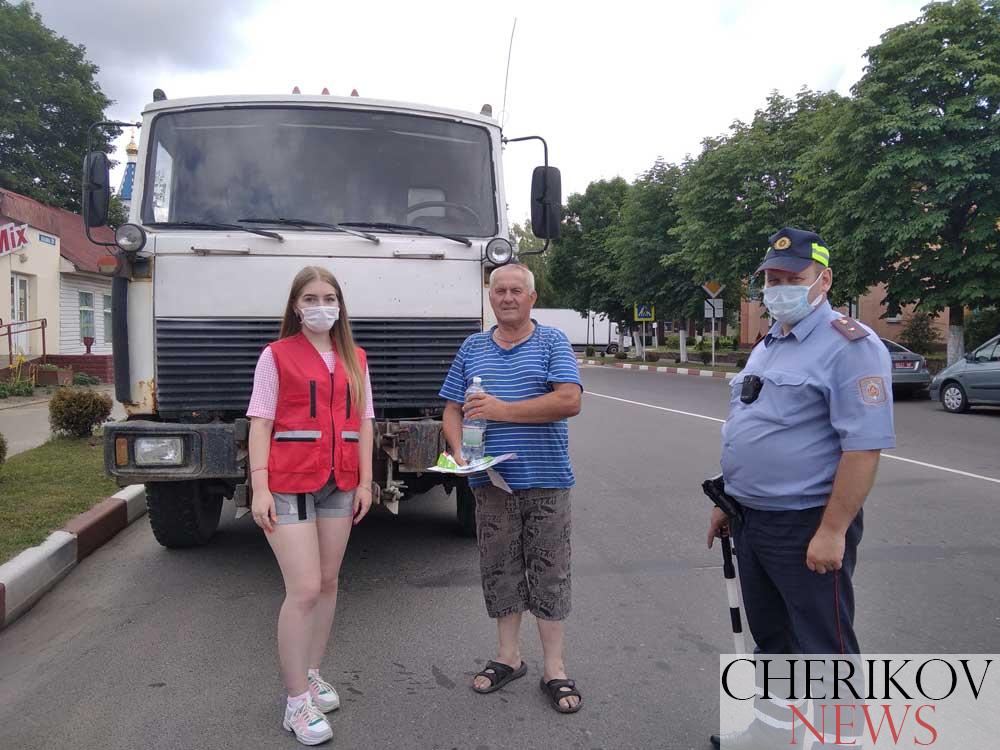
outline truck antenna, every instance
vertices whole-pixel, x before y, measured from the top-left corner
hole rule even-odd
[[[517,19],[515,16],[513,23],[509,45],[506,69],[503,102],[501,118],[501,129],[502,129],[507,117],[507,110],[506,106],[509,76],[510,61],[511,59],[514,36],[516,29]]]

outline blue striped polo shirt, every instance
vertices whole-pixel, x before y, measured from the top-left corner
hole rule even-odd
[[[453,362],[439,395],[449,401],[464,404],[466,390],[475,377],[480,377],[486,392],[504,401],[513,402],[535,398],[553,392],[553,383],[574,383],[582,388],[577,361],[569,341],[562,330],[536,323],[534,332],[528,340],[509,350],[502,349],[492,338],[493,330],[472,335],[463,344]],[[568,454],[568,419],[537,425],[490,421],[486,433],[485,454],[493,456],[515,451],[519,458],[498,465],[496,469],[513,489],[573,487],[575,481]],[[470,486],[483,486],[491,483],[484,472],[470,476]]]

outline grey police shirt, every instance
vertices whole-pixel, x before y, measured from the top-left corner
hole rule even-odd
[[[777,322],[752,352],[743,371],[731,381],[730,412],[723,429],[722,467],[727,491],[749,507],[762,510],[798,510],[826,505],[842,452],[895,448],[891,383],[891,359],[886,348],[870,328],[868,337],[850,340],[833,328],[842,316],[825,301],[784,336]],[[740,399],[745,378],[757,374],[764,382],[756,400],[748,405]]]

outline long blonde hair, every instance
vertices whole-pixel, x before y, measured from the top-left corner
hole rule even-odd
[[[358,358],[345,299],[340,285],[335,277],[328,269],[318,266],[307,266],[296,275],[292,283],[281,327],[280,338],[286,338],[298,334],[302,329],[302,324],[296,312],[296,303],[304,287],[312,281],[319,280],[328,283],[336,290],[340,312],[338,321],[333,327],[330,334],[336,354],[344,365],[350,386],[352,407],[359,414],[363,414],[365,403],[365,382]]]

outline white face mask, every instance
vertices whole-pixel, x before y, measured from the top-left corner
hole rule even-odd
[[[808,296],[813,287],[823,278],[821,274],[811,285],[781,285],[765,288],[763,297],[765,305],[772,317],[780,323],[792,327],[809,315],[822,302],[824,295],[820,294],[816,299],[810,302]]]
[[[304,326],[315,333],[328,333],[339,319],[340,310],[339,306],[314,306],[314,307],[299,308],[300,317]]]

